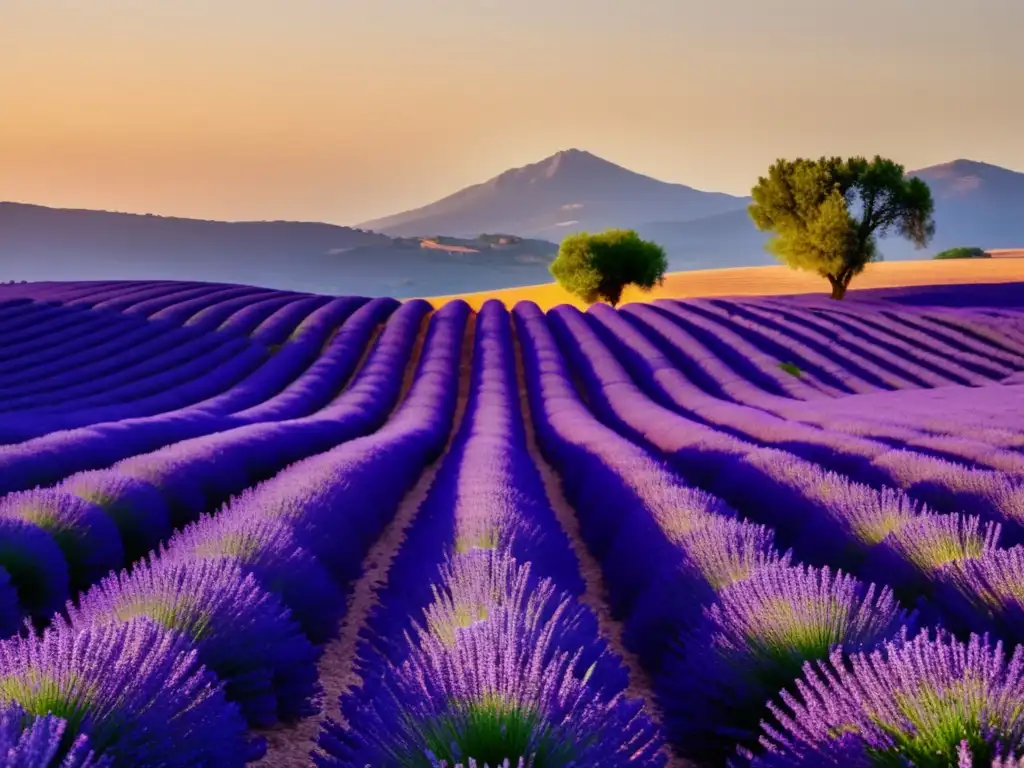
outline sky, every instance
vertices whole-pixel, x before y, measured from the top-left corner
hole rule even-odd
[[[883,153],[911,169],[964,157],[1024,170],[1024,0],[402,0],[0,0],[0,200],[219,219],[297,219],[352,224],[424,204],[499,173],[575,146],[637,171],[699,188],[744,195],[776,157]]]

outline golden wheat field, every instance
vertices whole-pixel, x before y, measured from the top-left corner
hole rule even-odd
[[[632,288],[626,289],[622,302],[649,300],[656,298],[674,298],[815,293],[828,293],[828,283],[817,275],[795,271],[783,266],[764,266],[678,272],[668,274],[663,285],[648,293]],[[1000,258],[984,260],[974,259],[935,261],[882,262],[872,264],[852,283],[850,295],[854,295],[858,289],[958,284],[998,283],[1024,281],[1024,258]],[[437,307],[456,299],[464,299],[476,310],[488,299],[498,298],[509,307],[522,300],[535,301],[543,311],[560,304],[571,304],[582,307],[584,303],[568,294],[554,283],[466,294],[430,297],[430,301]]]

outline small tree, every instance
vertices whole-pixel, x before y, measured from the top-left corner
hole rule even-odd
[[[919,248],[923,248],[934,234],[933,201],[927,184],[919,179],[905,177],[903,165],[877,156],[871,162],[859,156],[846,160],[835,158],[780,160],[770,167],[767,177],[761,177],[752,192],[753,201],[748,210],[757,228],[775,233],[767,247],[778,259],[792,268],[817,272],[830,281],[833,299],[842,299],[853,277],[860,273],[868,263],[879,258],[876,239],[893,232],[909,239]]]
[[[958,247],[945,250],[935,255],[933,259],[939,260],[971,258],[990,258],[990,254],[980,247]]]
[[[564,289],[590,303],[603,299],[615,307],[619,303],[625,286],[633,283],[646,291],[662,283],[668,264],[664,249],[655,243],[643,240],[632,230],[611,229],[597,234],[579,233],[566,237],[561,243],[557,257],[550,267],[551,273]]]

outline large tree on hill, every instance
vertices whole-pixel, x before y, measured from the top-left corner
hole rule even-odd
[[[667,266],[665,250],[655,243],[643,240],[632,230],[611,229],[597,234],[579,233],[567,237],[561,242],[558,255],[550,267],[551,273],[564,289],[590,303],[604,299],[613,306],[619,304],[625,285],[634,284],[647,291],[662,283]]]
[[[752,192],[753,201],[748,210],[757,228],[775,233],[767,247],[778,259],[792,268],[817,272],[828,279],[832,287],[832,299],[842,299],[852,278],[861,272],[868,263],[879,258],[876,238],[895,233],[909,239],[919,248],[923,248],[934,234],[933,201],[927,184],[919,179],[906,177],[903,166],[877,155],[871,162],[862,157],[780,160],[770,167],[767,177],[761,177]]]

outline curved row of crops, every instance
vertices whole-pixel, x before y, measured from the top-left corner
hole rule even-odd
[[[351,297],[333,298],[212,284],[111,282],[0,287],[0,639],[0,752],[11,766],[230,766],[260,760],[283,766],[280,742],[303,721],[320,723],[300,750],[317,766],[624,766],[1015,765],[1024,753],[1024,414],[1016,384],[1024,374],[1024,331],[1013,308],[951,308],[873,299],[839,305],[810,299],[699,300],[591,309],[447,305]],[[355,621],[353,650],[341,659],[357,684],[341,691],[323,671],[338,658],[343,623]],[[360,588],[378,542],[392,529],[393,547],[380,588]],[[564,529],[541,473],[553,468],[579,532]],[[423,476],[430,484],[406,523],[394,522]],[[352,613],[359,592],[372,593],[372,605]],[[600,573],[580,568],[584,548]]]

